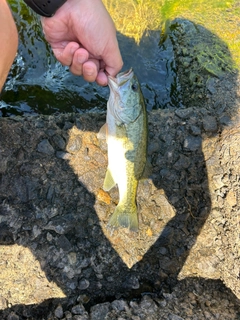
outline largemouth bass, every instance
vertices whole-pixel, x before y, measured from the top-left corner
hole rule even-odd
[[[138,218],[136,201],[136,197],[138,182],[142,175],[146,164],[147,144],[147,117],[144,99],[141,92],[140,85],[132,69],[128,71],[120,73],[115,77],[108,76],[108,83],[110,90],[110,95],[107,106],[106,136],[108,147],[108,167],[103,186],[104,191],[108,191],[117,184],[119,191],[119,202],[115,210],[108,223],[109,228],[125,227],[133,231],[138,231]]]

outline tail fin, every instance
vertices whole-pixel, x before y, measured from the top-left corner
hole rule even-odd
[[[118,205],[115,210],[108,223],[108,227],[111,228],[117,228],[121,227],[130,229],[132,231],[137,232],[138,230],[138,222],[137,207],[135,206],[131,208],[118,204]]]

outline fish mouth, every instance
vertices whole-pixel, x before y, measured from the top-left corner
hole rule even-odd
[[[132,68],[130,68],[130,69],[124,72],[119,73],[116,77],[108,76],[108,84],[110,88],[111,89],[115,91],[120,87],[122,86],[133,77],[134,73]]]

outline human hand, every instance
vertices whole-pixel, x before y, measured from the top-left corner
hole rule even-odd
[[[0,1],[0,40],[1,44],[0,49],[0,91],[0,93],[9,72],[11,66],[16,55],[18,44],[18,38],[17,29],[9,7],[6,1]]]
[[[121,69],[123,64],[116,36],[116,30],[112,20],[101,0],[67,0],[62,7],[59,8],[53,17],[49,18],[42,18],[42,24],[45,37],[51,46],[55,56],[62,64],[70,67],[70,71],[76,75],[81,75],[86,81],[91,82],[95,81],[100,85],[105,86],[108,82],[107,75],[115,76]]]

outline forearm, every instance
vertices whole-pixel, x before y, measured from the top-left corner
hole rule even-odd
[[[18,36],[16,26],[9,7],[5,0],[0,0],[0,44],[1,42],[0,49],[0,92],[6,79],[11,66],[17,51],[18,41]]]

